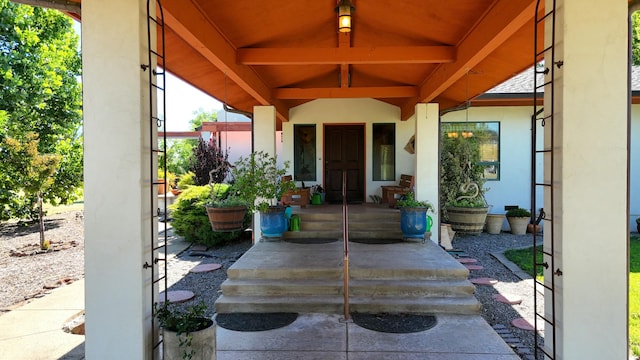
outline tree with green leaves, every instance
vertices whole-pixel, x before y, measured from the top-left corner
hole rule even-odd
[[[24,142],[8,136],[2,140],[2,148],[4,152],[4,169],[10,171],[16,184],[20,185],[22,192],[21,196],[15,196],[14,199],[18,199],[23,198],[27,202],[23,208],[27,210],[32,210],[34,203],[37,208],[40,227],[40,246],[44,251],[49,247],[45,245],[44,232],[44,224],[42,204],[43,195],[54,183],[53,175],[59,167],[62,156],[58,154],[39,154],[38,149],[39,140],[37,134],[33,132],[29,132],[25,136]],[[33,214],[24,214],[31,217]]]
[[[16,181],[22,175],[15,172],[16,166],[7,166],[8,158],[5,138],[10,138],[25,146],[29,142],[33,133],[37,134],[37,153],[42,154],[57,154],[61,156],[56,171],[50,175],[55,186],[48,186],[41,194],[44,200],[52,204],[66,203],[72,200],[77,188],[82,184],[83,173],[82,158],[82,139],[81,86],[78,78],[81,73],[81,59],[78,47],[78,36],[72,29],[73,20],[58,11],[16,4],[5,0],[0,0],[0,109],[7,115],[0,117],[0,143],[5,144],[0,152],[0,219],[28,217],[32,219],[37,218],[36,205],[28,196],[23,183]]]
[[[640,12],[634,12],[631,16],[632,25],[631,28],[632,53],[632,65],[640,65]]]

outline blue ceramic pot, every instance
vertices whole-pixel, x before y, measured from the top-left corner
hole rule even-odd
[[[419,207],[400,207],[401,217],[401,229],[404,238],[415,238],[424,239],[426,231],[429,231],[432,224],[432,218],[427,216],[427,209]]]
[[[276,238],[278,237],[282,237],[283,233],[288,230],[289,226],[287,216],[286,218],[285,213],[286,207],[276,206],[278,207],[271,207],[266,211],[261,211],[260,222],[261,231],[263,237],[271,238],[272,237]]]

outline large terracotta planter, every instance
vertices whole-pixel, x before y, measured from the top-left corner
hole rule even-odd
[[[247,210],[247,206],[241,206],[237,207],[225,207],[221,208],[211,207],[206,207],[208,215],[213,231],[228,232],[242,230],[245,216]]]
[[[488,210],[488,207],[473,208],[453,207],[447,207],[447,211],[449,222],[453,230],[458,233],[475,235],[480,234],[483,230]]]
[[[511,231],[512,234],[518,235],[522,235],[526,234],[527,227],[528,223],[529,225],[530,217],[507,217],[507,220],[509,224]]]
[[[505,215],[499,214],[488,214],[486,218],[486,232],[490,234],[500,234],[505,217]]]
[[[184,355],[193,352],[192,360],[208,360],[216,358],[216,326],[211,319],[211,325],[205,329],[189,333],[191,337],[191,345],[188,347],[184,346],[180,346],[180,339],[185,340],[187,335],[183,334],[178,336],[176,332],[165,329],[163,329],[163,360],[181,360],[185,358]]]

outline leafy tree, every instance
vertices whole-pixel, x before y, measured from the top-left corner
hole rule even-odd
[[[632,25],[631,29],[632,53],[632,61],[633,65],[640,65],[640,12],[635,12],[631,15]]]
[[[228,161],[228,153],[224,152],[213,140],[207,141],[200,138],[197,146],[194,150],[194,162],[192,163],[191,170],[194,174],[194,180],[196,185],[207,185],[210,181],[210,173],[213,169],[212,179],[214,183],[223,183],[230,170],[230,165]]]
[[[23,204],[22,209],[33,212],[36,207],[39,215],[29,213],[24,215],[32,218],[39,217],[40,225],[40,247],[45,250],[44,237],[44,220],[42,216],[42,195],[54,184],[54,179],[52,176],[59,166],[62,156],[57,154],[39,154],[38,147],[39,140],[37,134],[30,132],[26,134],[24,142],[10,137],[5,137],[2,142],[2,148],[6,156],[4,158],[4,168],[9,171],[15,176],[14,180],[21,185],[21,192],[12,194],[14,199],[22,199]]]
[[[203,122],[217,122],[217,113],[212,110],[210,113],[201,108],[197,109],[199,110],[193,112],[194,118],[189,121],[191,125],[193,130],[194,130],[201,126]]]
[[[82,184],[81,88],[78,78],[81,72],[81,59],[78,49],[78,37],[72,29],[72,20],[58,11],[14,4],[6,0],[0,0],[0,110],[6,112],[6,116],[0,118],[0,142],[9,137],[22,144],[27,144],[33,133],[37,133],[37,150],[39,154],[58,154],[62,156],[55,172],[50,175],[55,186],[51,186],[42,191],[42,197],[47,201],[55,204],[72,200],[76,189]],[[0,205],[2,218],[28,216],[33,219],[35,215],[29,199],[16,198],[15,194],[28,193],[24,183],[17,181],[21,174],[15,173],[16,166],[6,166],[7,148],[0,150]]]

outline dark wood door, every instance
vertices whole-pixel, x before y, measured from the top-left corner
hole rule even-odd
[[[324,154],[325,164],[324,168],[325,200],[330,203],[342,203],[342,187],[343,171],[346,171],[346,194],[348,203],[360,203],[364,201],[365,180],[364,137],[364,125],[325,125],[324,132]]]

